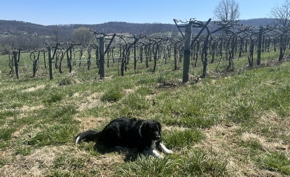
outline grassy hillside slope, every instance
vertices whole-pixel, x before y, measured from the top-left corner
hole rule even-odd
[[[39,70],[37,78],[30,78],[31,74],[21,74],[20,79],[8,76],[7,67],[2,63],[8,56],[0,56],[1,65],[0,84],[0,172],[3,176],[286,176],[290,175],[290,111],[290,62],[276,63],[276,54],[267,54],[267,58],[260,67],[246,68],[247,58],[241,58],[235,61],[235,72],[223,72],[227,61],[220,63],[218,71],[215,71],[217,64],[209,65],[208,77],[204,79],[196,79],[201,73],[201,68],[191,68],[192,79],[186,84],[181,83],[182,70],[173,71],[168,65],[158,65],[157,72],[151,74],[150,69],[138,70],[136,74],[130,68],[124,77],[118,76],[116,69],[106,67],[106,77],[104,81],[97,80],[96,70],[84,71],[76,71],[72,74],[64,73],[59,75],[55,70],[55,76],[53,80],[49,80],[47,73]],[[117,151],[100,146],[96,151],[93,147],[94,143],[82,143],[76,146],[73,144],[74,138],[79,132],[89,129],[101,130],[111,119],[121,116],[134,117],[145,119],[154,119],[160,121],[163,127],[163,139],[166,146],[175,152],[171,155],[165,155],[165,159],[158,159],[150,157],[138,156],[134,150],[124,149]]]

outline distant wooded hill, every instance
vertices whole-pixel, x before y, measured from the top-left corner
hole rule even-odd
[[[110,33],[124,33],[143,34],[147,34],[161,32],[175,32],[177,29],[174,23],[170,24],[154,23],[138,23],[116,22],[110,22],[99,24],[90,25],[84,24],[57,25],[51,25],[47,26],[26,22],[18,21],[14,21],[0,20],[0,33],[2,34],[7,33],[16,35],[25,33],[26,34],[35,34],[44,36],[48,36],[55,35],[55,33],[61,34],[63,36],[69,37],[73,30],[82,27],[86,27],[91,29],[97,32]],[[258,19],[240,20],[239,23],[247,25],[254,26],[267,25],[272,23],[273,19],[265,18],[260,18]]]

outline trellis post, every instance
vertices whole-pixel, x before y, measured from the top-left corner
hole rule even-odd
[[[52,61],[51,52],[51,48],[49,45],[47,48],[48,52],[48,56],[49,66],[49,72],[50,80],[54,79],[53,78],[52,69]]]
[[[104,39],[105,37],[103,36],[99,38],[99,42],[100,46],[99,48],[100,52],[100,65],[99,69],[100,79],[103,79],[104,77],[104,72],[105,74],[104,67],[104,57],[105,53],[104,48],[105,50],[104,45],[105,45],[104,43]]]
[[[258,44],[258,49],[257,53],[258,51],[257,56],[257,65],[260,65],[261,61],[261,57],[262,47],[262,40],[263,28],[261,25],[259,29]]]
[[[19,55],[18,52],[14,51],[13,52],[14,63],[16,75],[17,79],[19,79],[19,76],[18,63],[20,59],[20,49],[19,51]]]
[[[137,63],[136,51],[137,49],[136,48],[136,44],[135,42],[133,48],[134,46],[134,71],[136,71]]]
[[[188,81],[189,79],[189,73],[190,57],[191,40],[192,32],[192,24],[190,21],[185,27],[185,38],[184,53],[183,70],[183,81],[184,83]]]

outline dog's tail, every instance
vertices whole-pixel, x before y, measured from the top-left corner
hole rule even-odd
[[[98,136],[99,132],[93,130],[90,130],[83,132],[77,135],[75,139],[75,144],[77,144],[81,141],[85,141],[87,142],[92,141],[96,141]]]

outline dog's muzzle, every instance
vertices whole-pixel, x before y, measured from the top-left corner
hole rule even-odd
[[[155,140],[160,140],[161,138],[161,136],[155,136]]]

